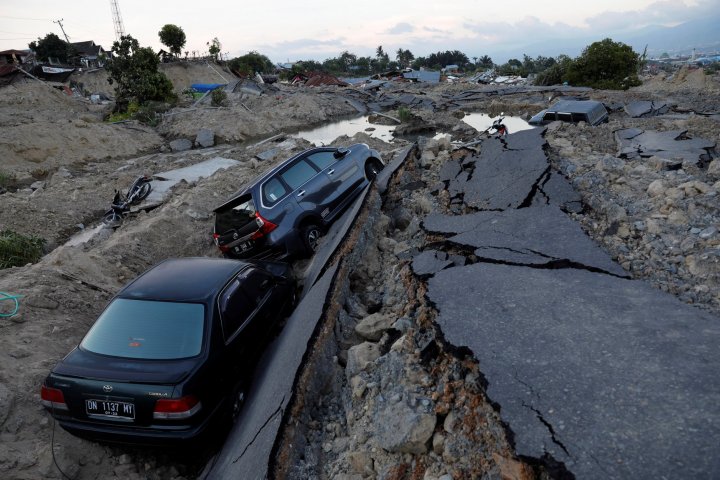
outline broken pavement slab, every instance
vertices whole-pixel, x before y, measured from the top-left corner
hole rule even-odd
[[[624,106],[625,111],[631,118],[642,118],[666,114],[669,111],[670,107],[667,103],[663,102],[645,101],[635,101]]]
[[[161,204],[167,196],[171,188],[182,181],[191,182],[197,181],[201,178],[210,176],[220,170],[226,169],[240,164],[241,162],[237,160],[220,157],[217,157],[186,167],[159,173],[153,175],[152,190],[141,206],[146,209],[149,206]]]
[[[429,282],[428,297],[439,310],[437,321],[448,343],[471,348],[488,383],[487,396],[500,407],[500,415],[513,433],[517,455],[536,459],[547,458],[560,462],[574,478],[712,478],[720,469],[717,447],[720,443],[720,378],[717,374],[720,369],[720,319],[640,282],[576,269],[547,270],[505,265],[479,264],[440,271]]]
[[[537,187],[550,168],[542,146],[545,140],[538,136],[530,143],[530,137],[523,137],[522,141],[514,142],[515,147],[524,147],[528,149],[506,149],[502,140],[492,139],[483,143],[480,155],[472,157],[462,164],[468,166],[472,171],[465,179],[461,178],[464,172],[453,181],[452,189],[464,193],[463,202],[471,208],[483,210],[498,210],[521,207],[532,197]]]
[[[654,156],[668,160],[681,159],[685,162],[696,164],[702,160],[711,159],[710,151],[717,145],[714,141],[697,138],[689,138],[686,130],[677,130],[664,132],[648,130],[644,131],[636,128],[619,130],[615,132],[615,137],[619,147],[618,157],[625,158],[650,157]]]
[[[450,216],[442,214],[432,214],[425,218],[422,225],[425,230],[432,233],[455,234],[447,240],[456,244],[475,248],[475,255],[483,259],[510,264],[542,266],[549,268],[577,268],[609,273],[621,277],[627,277],[628,273],[611,259],[609,255],[592,241],[582,230],[580,226],[554,205],[497,212],[477,212],[472,214],[459,216]]]

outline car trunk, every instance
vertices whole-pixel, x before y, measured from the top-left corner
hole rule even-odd
[[[215,212],[215,237],[217,245],[224,251],[232,250],[241,253],[255,247],[256,239],[251,238],[260,230],[260,226],[257,221],[255,205],[251,195],[247,194],[239,197],[217,209]]]
[[[107,357],[76,348],[61,362],[54,369],[48,380],[48,386],[62,391],[71,417],[84,422],[88,420],[133,426],[148,426],[158,421],[152,417],[157,400],[173,398],[175,386],[189,374],[196,363],[196,359],[166,360],[143,360]]]

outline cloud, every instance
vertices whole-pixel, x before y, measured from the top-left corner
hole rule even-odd
[[[402,22],[397,24],[386,32],[387,34],[396,35],[402,34],[411,33],[415,31],[415,27],[407,22]]]

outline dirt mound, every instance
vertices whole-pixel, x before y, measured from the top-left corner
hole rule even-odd
[[[152,130],[131,124],[109,124],[101,122],[105,107],[93,105],[81,98],[68,96],[56,89],[34,81],[13,85],[0,89],[0,127],[4,130],[0,142],[0,149],[4,152],[1,170],[7,175],[14,177],[20,185],[32,183],[33,179],[43,178],[60,167],[119,157],[137,155],[142,152],[159,147],[163,140]]]

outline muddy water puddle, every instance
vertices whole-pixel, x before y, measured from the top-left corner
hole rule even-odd
[[[314,128],[297,132],[293,137],[305,139],[316,146],[330,145],[337,138],[344,135],[351,137],[357,133],[364,132],[372,137],[391,143],[396,138],[394,135],[395,125],[382,125],[370,123],[368,115],[355,118],[338,121]],[[498,117],[494,117],[481,113],[472,113],[466,115],[462,120],[480,132],[487,130]],[[504,122],[511,133],[532,128],[525,120],[519,117],[505,116]],[[450,134],[438,130],[435,135],[436,139],[441,136],[445,137]],[[415,140],[416,138],[402,136],[406,140]]]

